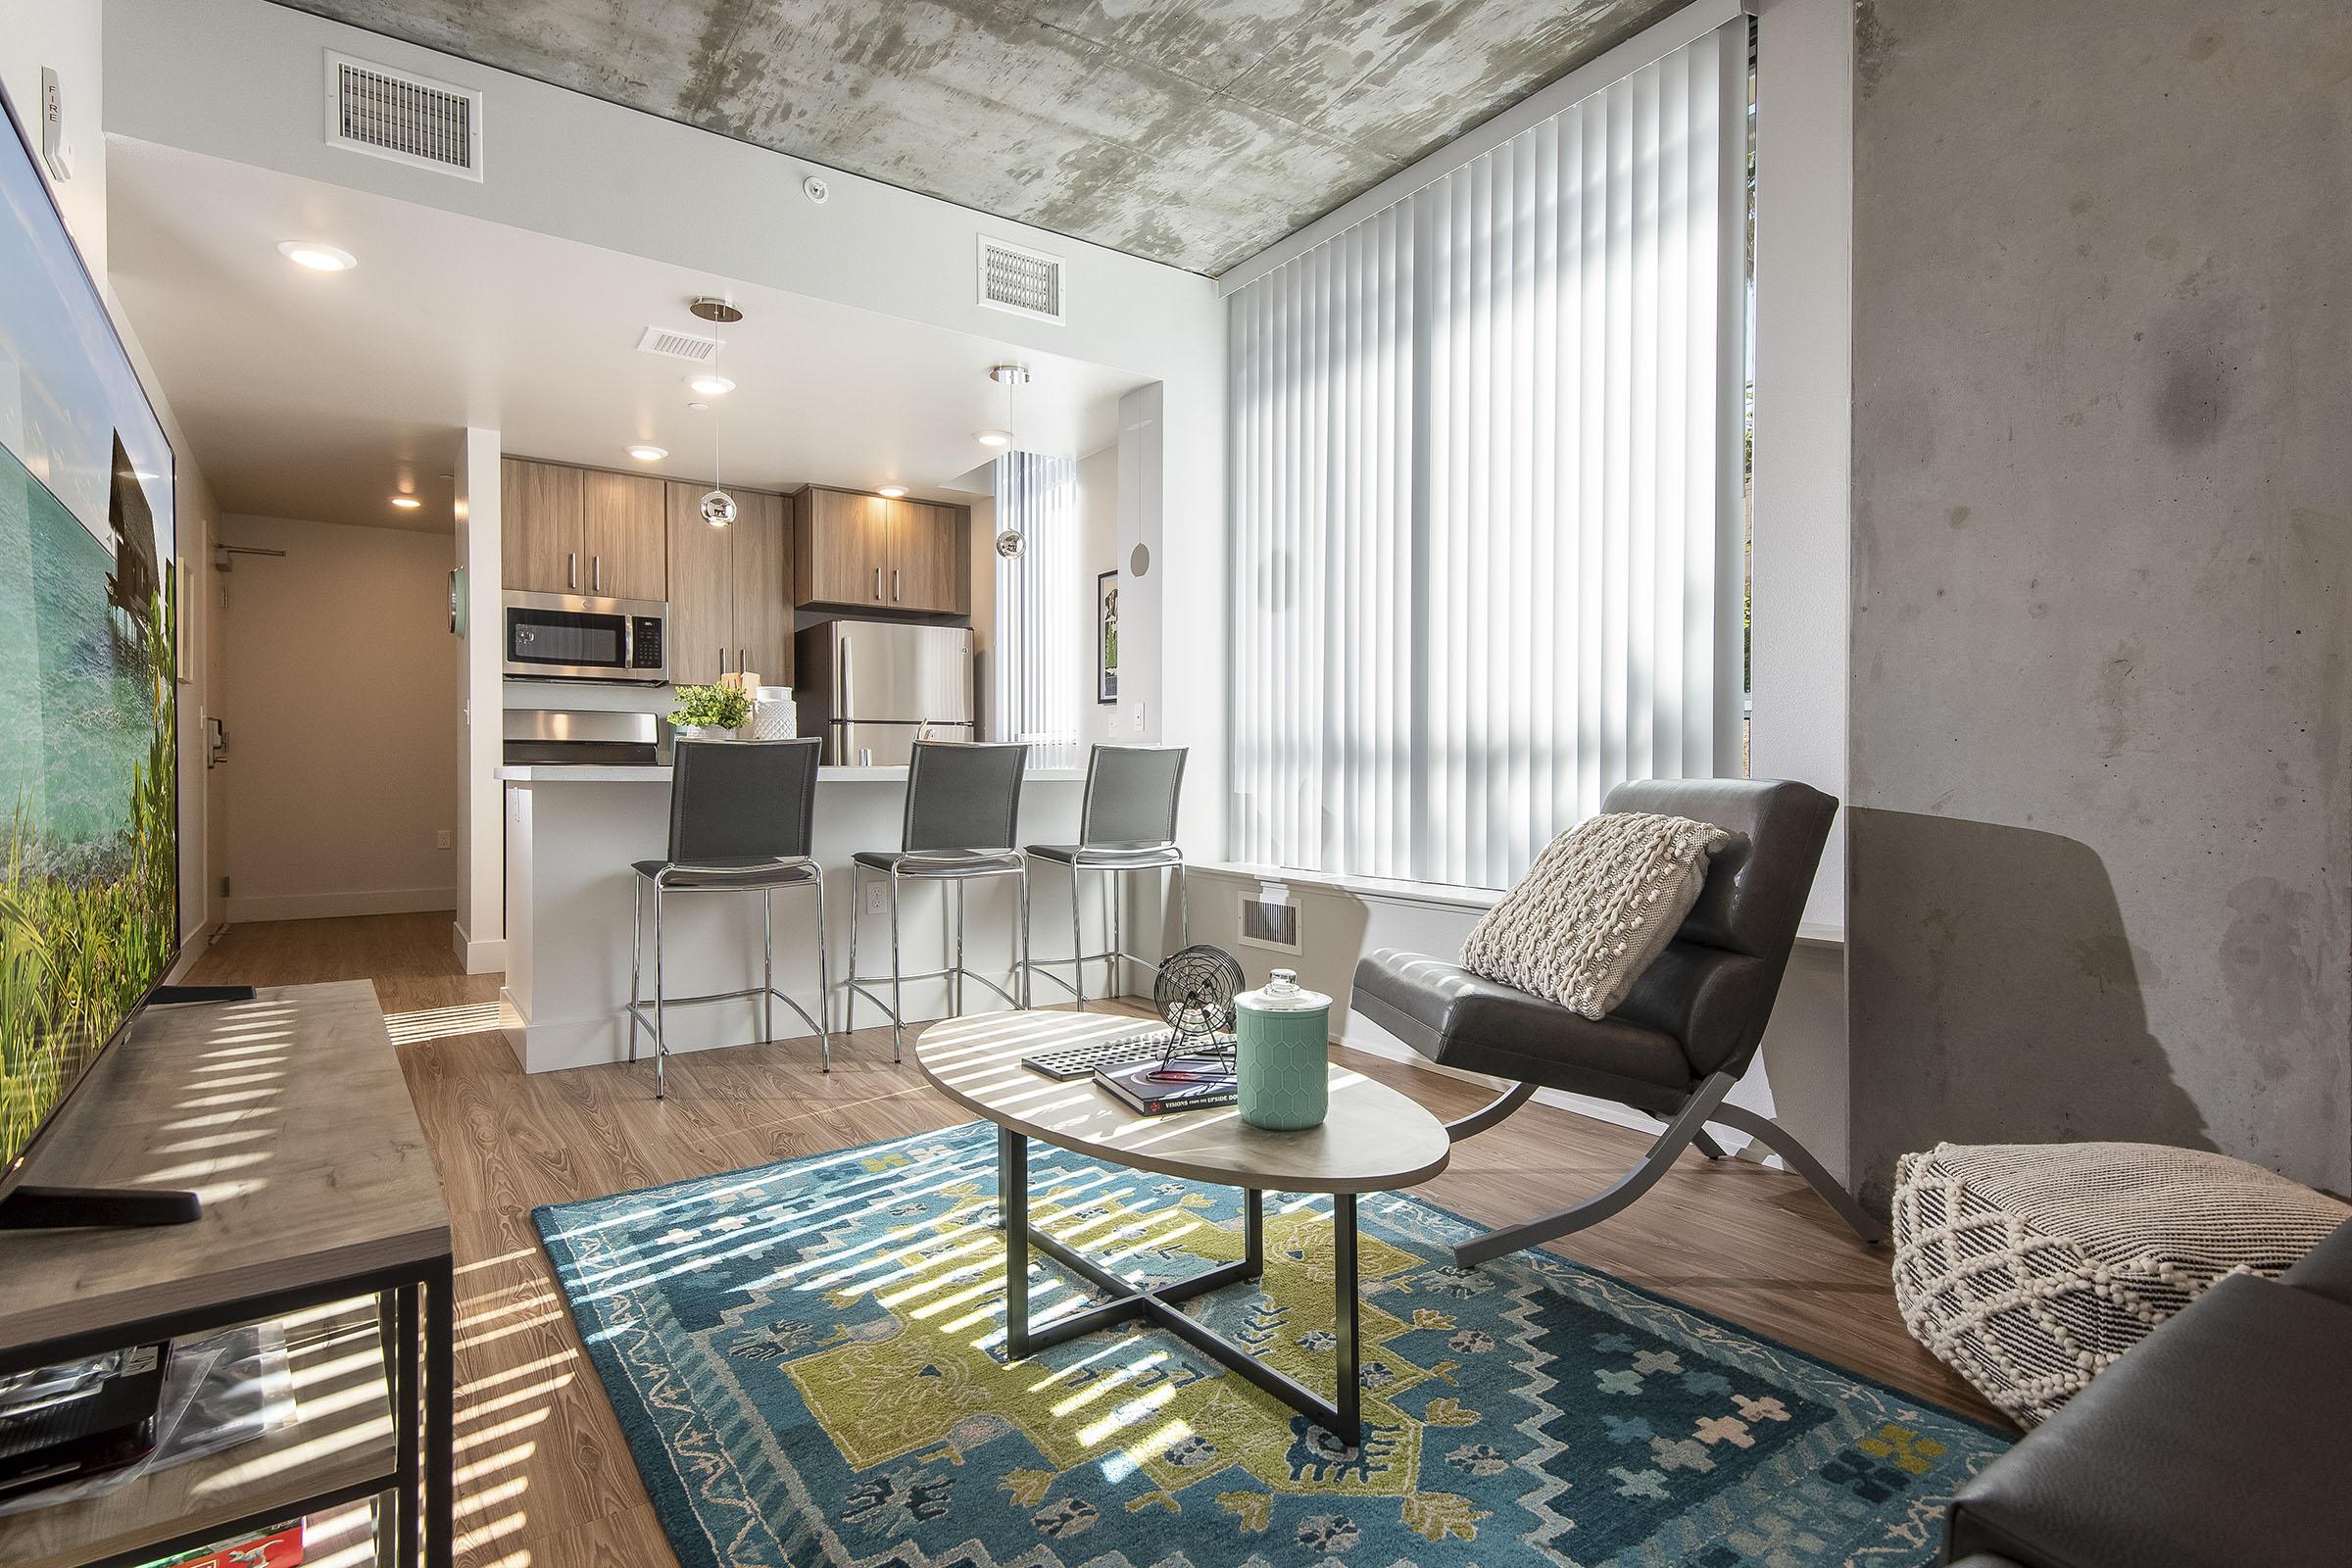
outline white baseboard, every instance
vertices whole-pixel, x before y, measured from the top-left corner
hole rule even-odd
[[[187,973],[205,954],[218,928],[212,922],[208,921],[183,937],[179,951],[162,983],[169,984],[182,983]]]
[[[455,887],[368,890],[310,894],[232,896],[224,902],[223,922],[228,924],[430,911],[455,907],[457,895]]]
[[[504,939],[473,940],[462,922],[453,922],[453,946],[455,954],[466,974],[503,973],[507,969],[508,946]]]

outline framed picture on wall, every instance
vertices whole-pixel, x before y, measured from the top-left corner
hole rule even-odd
[[[1118,700],[1118,573],[1115,569],[1098,575],[1098,705],[1115,705]]]

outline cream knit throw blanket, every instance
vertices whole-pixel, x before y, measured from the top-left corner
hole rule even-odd
[[[1599,1019],[1614,1009],[1672,938],[1703,888],[1709,857],[1733,837],[1715,825],[1685,818],[1640,812],[1607,812],[1590,818],[1554,839],[1520,882],[1473,928],[1461,951],[1462,966],[1487,978],[1556,1002],[1589,1018]]]

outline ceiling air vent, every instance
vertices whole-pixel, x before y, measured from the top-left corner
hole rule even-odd
[[[705,335],[648,325],[638,345],[639,351],[699,364],[708,363],[715,358],[724,345],[724,340]]]
[[[978,240],[978,303],[984,306],[1057,323],[1064,321],[1063,259],[983,236]]]
[[[326,141],[349,150],[478,181],[482,179],[482,93],[331,51],[326,54]]]

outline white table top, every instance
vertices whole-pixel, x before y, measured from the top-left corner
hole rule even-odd
[[[925,1076],[948,1097],[994,1123],[1111,1163],[1215,1184],[1287,1192],[1356,1193],[1401,1189],[1428,1179],[1446,1167],[1450,1146],[1442,1123],[1409,1098],[1358,1073],[1331,1068],[1330,1112],[1321,1127],[1272,1132],[1245,1124],[1234,1106],[1144,1117],[1086,1080],[1057,1083],[1019,1065],[1024,1054],[1153,1027],[1155,1021],[1127,1015],[1032,1010],[1009,1011],[947,1020],[927,1026],[917,1042],[917,1061]]]

